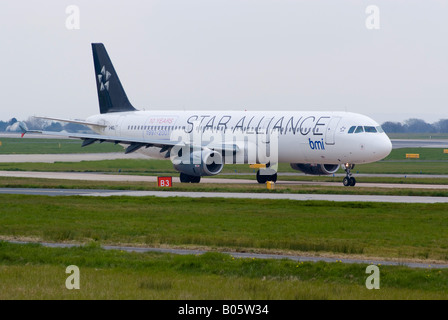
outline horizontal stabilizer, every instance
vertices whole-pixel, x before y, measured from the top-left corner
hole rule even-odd
[[[98,124],[96,123],[88,122],[81,120],[74,120],[62,119],[58,118],[46,117],[34,116],[34,118],[47,120],[63,122],[70,123],[79,124],[88,126],[92,126],[104,128],[108,126],[105,125]]]

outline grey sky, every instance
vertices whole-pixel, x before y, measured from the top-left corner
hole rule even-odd
[[[345,110],[366,114],[381,122],[388,120],[399,121],[418,116],[429,122],[448,117],[448,1],[350,0],[341,1],[329,0],[252,0],[74,1],[49,0],[35,1],[1,0],[0,5],[0,71],[1,121],[15,116],[22,121],[32,115],[39,115],[81,119],[98,112],[98,106],[90,42],[104,42],[132,104],[138,109],[269,110]],[[380,30],[368,30],[364,24],[368,16],[365,12],[367,5],[376,5],[380,10]],[[77,5],[80,10],[80,30],[68,30],[65,25],[68,16],[65,11],[68,5]]]

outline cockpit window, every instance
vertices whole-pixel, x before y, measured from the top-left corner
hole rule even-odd
[[[348,131],[347,133],[349,134],[356,133],[364,133],[362,132],[371,133],[384,133],[384,131],[381,126],[351,126]]]
[[[363,126],[358,126],[355,131],[355,133],[360,133],[364,132],[364,130]]]
[[[370,133],[376,133],[377,131],[377,129],[375,127],[371,126],[364,126],[364,128],[365,132]]]

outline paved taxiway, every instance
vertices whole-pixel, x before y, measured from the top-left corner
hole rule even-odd
[[[112,153],[91,153],[69,154],[12,154],[0,155],[0,163],[36,163],[72,162],[89,161],[111,160],[122,159],[140,159],[149,160],[150,158],[137,152],[130,154],[126,154],[118,152]],[[402,178],[448,178],[448,175],[407,174],[368,174],[356,173],[356,169],[354,172],[356,177],[379,177]],[[84,175],[83,179],[90,180],[98,179],[101,181],[135,181],[124,175],[119,175],[123,178],[111,178],[116,180],[110,180],[103,177],[97,176],[93,179],[94,175],[90,174],[90,178]],[[303,173],[299,172],[286,172],[282,173],[279,173],[279,176],[307,176]],[[250,175],[250,173],[236,173],[223,173],[219,176],[232,175]],[[381,184],[382,187],[397,187],[393,184]],[[238,180],[242,183],[252,183],[254,180]],[[340,173],[333,175],[336,177],[344,177],[345,173]],[[55,179],[64,174],[55,173]],[[215,183],[220,183],[219,179],[213,178]],[[289,183],[293,184],[296,182],[285,182],[282,183]],[[376,187],[375,185],[369,184],[368,186]],[[433,188],[442,188],[435,186],[430,186]],[[23,173],[26,175],[31,175],[31,173]],[[74,175],[71,179],[77,179]],[[0,176],[7,173],[2,172]],[[44,175],[48,175],[50,173],[43,173]],[[227,182],[223,181],[222,183],[228,183],[228,179]],[[19,173],[16,177],[20,177]],[[79,177],[83,177],[80,173]],[[138,180],[142,182],[146,180]],[[448,163],[448,161],[441,161]],[[255,177],[255,170],[253,174]],[[304,184],[307,182],[301,182]]]
[[[0,188],[0,194],[13,194],[34,195],[57,196],[73,196],[77,195],[82,196],[108,197],[113,196],[121,196],[142,197],[146,196],[165,197],[179,197],[202,198],[214,198],[218,197],[223,198],[256,199],[270,199],[279,200],[283,199],[301,201],[315,200],[324,201],[349,202],[355,201],[358,202],[376,202],[399,203],[448,203],[448,197],[432,197],[410,196],[363,195],[303,194],[277,193],[244,193],[210,192],[186,192],[164,191],[126,191],[112,190],[78,189],[64,189],[22,188]]]
[[[444,269],[448,268],[448,264],[432,263],[425,263],[402,261],[379,260],[375,259],[367,259],[337,258],[313,256],[288,255],[256,253],[236,252],[228,252],[224,251],[220,253],[228,254],[236,258],[265,259],[287,259],[300,262],[317,262],[321,261],[331,263],[349,263],[372,264],[379,265],[402,266],[406,266],[411,268],[440,269]],[[103,246],[101,247],[107,250],[118,250],[122,251],[143,253],[148,252],[156,252],[183,255],[195,255],[207,253],[209,251],[203,250],[157,248],[141,247],[119,246]],[[38,243],[46,247],[61,248],[66,248],[80,246],[75,244],[59,243],[50,243],[41,242]],[[7,241],[11,243],[22,244],[26,244],[30,242],[18,241]]]
[[[53,179],[78,180],[91,181],[112,181],[135,182],[157,182],[157,176],[128,175],[124,174],[87,173],[81,172],[48,172],[26,171],[0,171],[0,177],[36,178]],[[423,189],[448,189],[448,185],[414,184],[402,184],[372,183],[365,183],[359,182],[356,187],[396,188]],[[255,176],[253,179],[230,179],[214,177],[204,177],[200,183],[227,184],[231,183],[238,184],[256,184]],[[305,185],[328,186],[341,186],[343,182],[327,182],[305,181],[282,181],[280,180],[275,184],[280,185]],[[173,177],[173,183],[180,183],[179,177]],[[279,179],[281,179],[281,173],[279,173]]]
[[[393,149],[404,148],[448,148],[448,140],[446,139],[393,139],[391,140]]]
[[[150,196],[167,197],[172,196],[195,197],[215,197],[265,199],[315,200],[346,201],[398,202],[417,203],[448,203],[448,197],[383,196],[377,195],[326,195],[312,194],[238,193],[194,192],[148,191],[122,191],[100,190],[34,189],[17,189],[1,189],[0,193],[18,194],[63,195],[116,196],[120,195],[135,196]],[[142,176],[138,175],[66,172],[0,171],[0,177],[7,177],[36,178],[113,182],[117,181],[128,182],[143,182],[154,183],[158,180],[156,176]],[[0,155],[0,162],[28,162],[32,161],[43,162],[66,161],[74,162],[84,160],[122,159],[131,157],[148,159],[137,153],[133,155],[125,155],[121,153],[103,153],[101,154],[56,154],[50,155]],[[444,185],[408,184],[364,183],[358,182],[356,188],[395,188],[447,190],[448,186]],[[256,179],[229,179],[214,177],[204,177],[201,183],[226,184],[230,183],[239,184],[257,184]],[[280,181],[276,185],[305,185],[328,186],[341,186],[341,182],[290,181]],[[173,184],[180,183],[178,176],[173,178]],[[412,175],[412,177],[424,177],[421,175]],[[369,175],[358,175],[360,177]]]

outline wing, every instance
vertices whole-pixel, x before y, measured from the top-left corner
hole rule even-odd
[[[38,134],[80,139],[83,140],[81,147],[85,147],[96,142],[110,142],[116,144],[124,144],[129,146],[125,150],[125,155],[136,151],[143,147],[157,147],[161,149],[160,153],[168,151],[165,156],[165,158],[169,158],[171,148],[175,146],[181,146],[179,147],[187,146],[201,148],[206,148],[228,152],[238,152],[239,148],[236,144],[223,144],[196,146],[187,144],[181,141],[177,141],[165,140],[132,138],[94,134],[71,133],[34,130],[25,130],[25,128],[21,126],[22,130],[22,136],[27,133]]]

